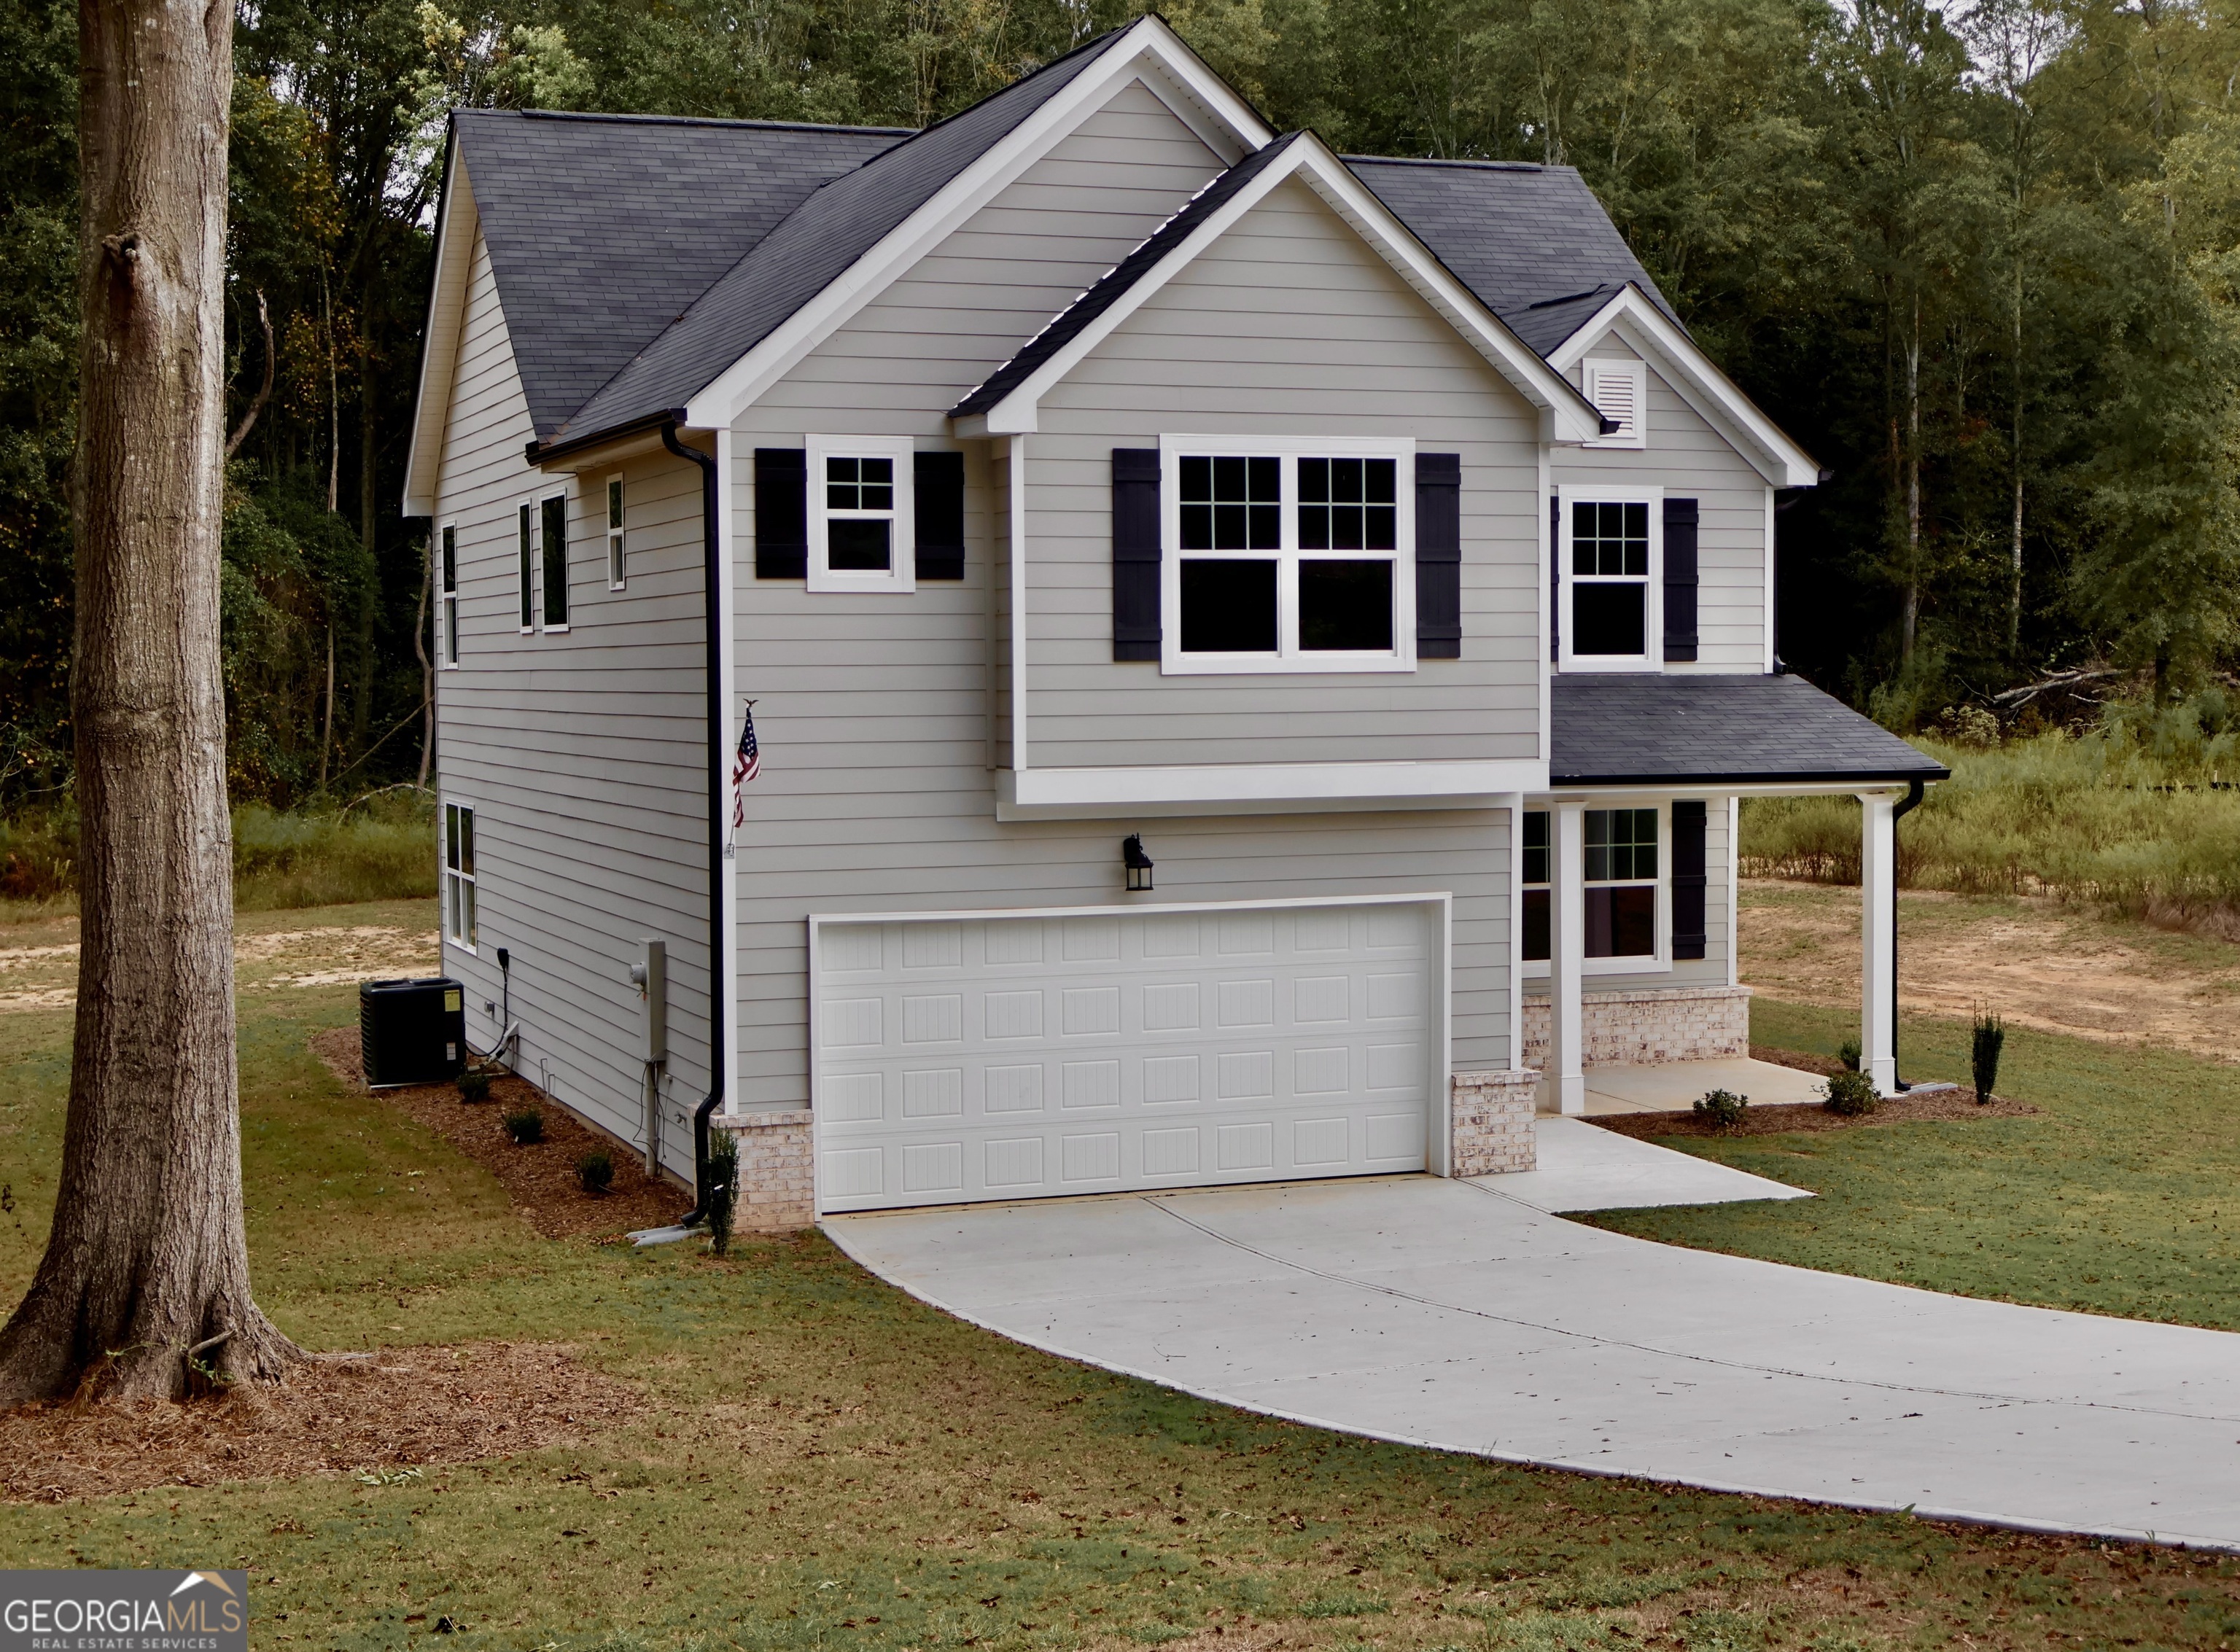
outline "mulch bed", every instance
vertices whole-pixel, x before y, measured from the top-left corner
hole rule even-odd
[[[165,1487],[331,1474],[374,1476],[373,1483],[410,1483],[409,1469],[477,1461],[566,1445],[643,1409],[643,1398],[625,1384],[578,1363],[566,1347],[496,1342],[460,1347],[384,1350],[368,1360],[321,1360],[293,1369],[281,1386],[237,1384],[217,1397],[184,1402],[35,1404],[0,1413],[0,1501],[55,1502]]]
[[[2037,1115],[2042,1110],[2025,1102],[1995,1095],[1988,1103],[1978,1104],[1971,1089],[1963,1087],[1887,1098],[1870,1115],[1848,1118],[1810,1103],[1751,1106],[1731,1129],[1697,1116],[1692,1110],[1594,1116],[1584,1122],[1637,1139],[1679,1136],[1740,1136],[1837,1130],[1917,1122],[1975,1120]],[[1752,1044],[1750,1058],[1826,1076],[1842,1069],[1836,1058]]]
[[[609,1236],[672,1222],[691,1205],[690,1196],[666,1182],[646,1176],[642,1152],[583,1121],[523,1078],[505,1074],[495,1076],[488,1102],[465,1103],[455,1085],[444,1083],[368,1091],[362,1076],[358,1028],[349,1026],[320,1031],[310,1039],[310,1049],[350,1088],[399,1108],[493,1174],[504,1185],[521,1214],[545,1237]],[[593,1196],[583,1190],[575,1169],[579,1159],[595,1148],[605,1149],[614,1164],[614,1179],[607,1193]],[[544,1116],[544,1141],[527,1146],[517,1145],[504,1130],[503,1114],[532,1104]]]

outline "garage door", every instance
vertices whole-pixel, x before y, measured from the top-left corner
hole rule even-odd
[[[1303,907],[1182,908],[990,919],[815,920],[816,1129],[820,1206],[827,1211],[1423,1169],[1443,992],[1441,907],[1420,901]]]

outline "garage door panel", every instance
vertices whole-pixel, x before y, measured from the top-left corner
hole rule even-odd
[[[820,935],[817,1114],[821,1198],[828,1210],[1419,1169],[1424,1164],[1437,983],[1434,909],[1416,904],[823,924]]]

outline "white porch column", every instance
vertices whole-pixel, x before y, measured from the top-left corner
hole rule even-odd
[[[1861,1070],[1870,1076],[1879,1096],[1896,1095],[1895,1028],[1894,1017],[1896,976],[1895,798],[1887,794],[1862,794],[1863,816],[1862,873],[1862,977]]]
[[[1550,809],[1550,1031],[1546,1074],[1550,1100],[1561,1114],[1577,1116],[1584,1112],[1582,983],[1584,960],[1583,801],[1557,799]]]

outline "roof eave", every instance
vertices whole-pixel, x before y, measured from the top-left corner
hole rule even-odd
[[[1550,786],[1674,788],[1719,786],[1742,789],[1823,787],[1832,790],[1846,790],[1856,787],[1871,789],[1921,783],[1934,783],[1950,778],[1950,769],[1938,766],[1900,769],[1764,771],[1724,771],[1599,774],[1550,773]]]
[[[456,123],[449,123],[430,278],[402,496],[403,516],[431,516],[435,512],[449,403],[470,275],[472,238],[479,223],[471,187],[460,154]]]

